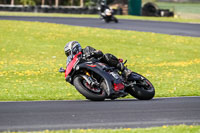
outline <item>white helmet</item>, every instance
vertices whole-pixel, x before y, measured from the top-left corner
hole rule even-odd
[[[81,51],[82,49],[80,43],[76,41],[72,41],[68,42],[64,48],[65,53],[68,58],[70,55],[72,59],[74,56],[75,55]]]

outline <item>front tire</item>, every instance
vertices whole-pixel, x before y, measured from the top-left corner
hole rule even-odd
[[[133,87],[127,88],[127,90],[126,91],[131,95],[136,98],[140,100],[149,100],[153,98],[155,94],[155,90],[152,84],[148,79],[143,76],[139,74],[134,72],[135,75],[142,77],[143,80],[136,81],[136,83]]]
[[[100,84],[100,88],[95,88],[99,90],[95,91],[94,89],[94,91],[87,85],[86,84],[86,80],[80,76],[76,76],[73,82],[73,83],[75,87],[82,95],[86,97],[86,99],[88,99],[94,101],[101,101],[105,100],[106,96],[106,94],[105,90],[106,86],[105,82],[101,82]]]

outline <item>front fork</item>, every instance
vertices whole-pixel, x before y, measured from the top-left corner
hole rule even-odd
[[[92,87],[97,88],[95,87],[100,87],[100,85],[97,81],[96,79],[92,78],[90,74],[88,73],[90,72],[85,71],[85,75],[81,75],[83,79],[84,78],[88,84]]]

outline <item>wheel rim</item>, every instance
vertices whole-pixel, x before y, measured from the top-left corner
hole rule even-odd
[[[148,80],[144,79],[142,82],[145,82],[145,83],[139,83],[139,86],[145,90],[152,90],[152,87],[153,87],[152,84]],[[140,82],[141,82],[141,81]]]
[[[83,79],[82,82],[83,86],[89,91],[96,94],[100,94],[100,96],[103,92],[103,89],[102,89],[100,84],[100,87],[92,87],[87,83],[89,82],[85,82],[87,81]]]

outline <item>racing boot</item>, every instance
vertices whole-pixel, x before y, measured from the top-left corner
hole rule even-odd
[[[123,74],[126,80],[129,81],[138,81],[143,79],[139,76],[135,74],[130,70],[126,67],[125,67],[123,63],[118,63],[117,66],[118,70],[120,70]]]

